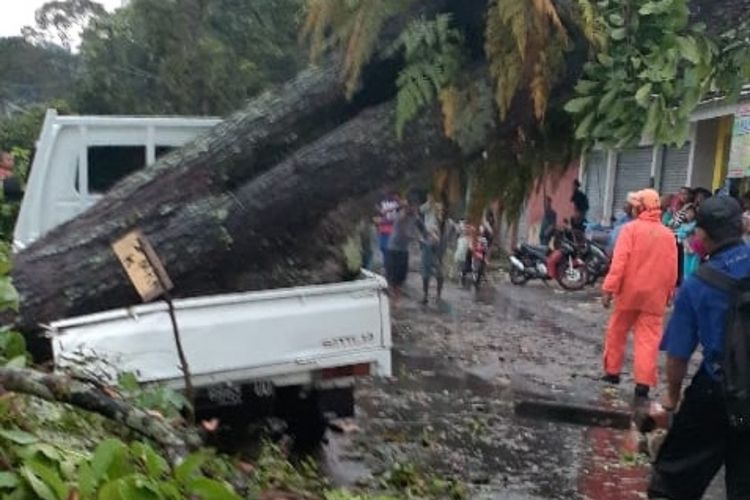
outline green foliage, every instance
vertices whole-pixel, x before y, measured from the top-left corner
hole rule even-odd
[[[12,252],[11,246],[8,242],[0,240],[0,311],[5,311],[10,310],[17,311],[19,303],[18,293],[12,285],[10,276]],[[8,360],[25,353],[25,344],[18,348],[19,337],[21,341],[23,338],[17,335],[11,335],[0,331],[0,355],[5,355]],[[0,208],[4,208],[1,204]]]
[[[45,108],[44,104],[31,107],[25,112],[0,121],[0,150],[9,151],[13,156],[15,161],[14,174],[24,185],[28,177],[31,160],[31,149],[40,130],[44,118]],[[0,204],[0,242],[7,244],[12,243],[13,233],[20,208],[20,203],[16,201],[7,201]],[[6,307],[12,307],[17,298],[14,292],[0,279],[0,308]],[[0,274],[4,273],[6,263],[9,267],[9,250],[6,246],[0,246],[0,260],[4,260],[0,265]],[[58,102],[50,105],[58,105],[65,110],[64,103]]]
[[[744,21],[734,29],[722,34],[719,39],[719,55],[716,70],[716,86],[727,94],[730,100],[736,100],[739,96],[743,86],[750,82],[750,21]]]
[[[223,115],[235,110],[246,99],[256,94],[271,84],[281,82],[292,76],[299,67],[296,44],[301,0],[261,0],[250,2],[239,0],[186,0],[179,2],[165,2],[161,0],[133,0],[127,7],[95,19],[84,33],[80,53],[82,70],[78,82],[76,104],[81,112],[110,114],[178,114]]]
[[[439,92],[454,81],[461,66],[462,50],[462,37],[459,31],[451,27],[451,16],[441,15],[432,20],[420,20],[412,22],[397,40],[392,50],[404,52],[405,65],[397,80],[398,85],[396,124],[397,135],[401,138],[406,124],[417,116],[419,112],[434,101]]]
[[[468,494],[463,484],[444,479],[429,473],[412,463],[401,463],[394,466],[386,475],[382,481],[386,488],[400,493],[401,498],[447,498],[457,500],[469,499]]]
[[[48,108],[54,108],[63,114],[69,112],[69,105],[63,100],[54,100],[46,103],[28,106],[23,112],[16,113],[8,117],[0,118],[0,150],[9,151],[15,157],[15,166],[14,173],[22,183],[26,182],[30,168],[31,153],[39,136],[46,112]],[[14,202],[0,203],[0,241],[12,242],[13,232],[20,207],[20,203]],[[0,307],[7,303],[3,298],[8,296],[9,290],[0,279]],[[0,260],[6,253],[6,248],[0,248]]]
[[[27,397],[6,394],[0,401],[0,458],[7,469],[0,474],[0,495],[4,498],[40,498],[46,500],[65,500],[72,497],[84,499],[123,499],[155,498],[174,499],[191,498],[229,500],[241,498],[230,484],[239,474],[227,458],[221,457],[208,450],[201,450],[184,458],[180,464],[173,467],[161,452],[147,442],[135,440],[128,442],[115,435],[107,422],[102,419],[76,410]],[[0,337],[0,361],[11,359],[7,366],[15,359],[27,359],[26,348],[22,335],[5,331]]]
[[[613,146],[624,146],[639,142],[643,136],[662,144],[681,144],[687,139],[690,114],[711,86],[716,50],[712,42],[704,34],[701,26],[690,26],[687,0],[603,0],[597,3],[597,16],[606,22],[609,39],[606,45],[595,51],[595,57],[585,65],[583,76],[576,87],[577,97],[569,101],[565,109],[577,118],[576,138],[586,142],[599,142]]]
[[[180,473],[182,465],[173,468],[164,457],[148,443],[137,441],[128,444],[117,438],[103,439],[90,454],[71,453],[58,445],[43,442],[33,434],[16,430],[2,430],[0,434],[5,458],[12,461],[13,469],[0,475],[0,491],[4,498],[26,498],[32,495],[47,500],[67,500],[74,491],[79,499],[115,499],[127,500],[145,498],[180,499],[185,498],[199,498],[207,500],[231,500],[241,498],[225,478],[208,476],[201,467],[208,467],[211,461],[224,461],[212,454],[188,455],[183,463],[195,463],[196,457],[201,459],[191,474]]]
[[[43,123],[47,109],[54,108],[61,114],[68,114],[71,109],[68,103],[62,100],[53,100],[29,106],[22,112],[16,113],[8,117],[0,117],[0,149],[21,152],[21,156],[16,155],[17,164],[19,159],[26,164],[19,166],[27,168],[29,152],[33,151]]]
[[[77,65],[76,57],[59,47],[51,45],[35,45],[19,37],[0,38],[0,109],[1,117],[5,103],[11,103],[7,110],[13,112],[20,108],[22,109],[32,104],[70,96],[73,89]]]
[[[181,393],[160,385],[148,385],[144,387],[140,386],[134,374],[130,373],[125,373],[120,375],[118,385],[124,398],[132,404],[137,407],[155,411],[167,418],[178,418],[186,410],[190,410],[188,401]]]
[[[378,48],[379,35],[386,21],[395,15],[403,12],[414,0],[306,0],[306,18],[301,36],[309,41],[311,58],[314,62],[328,49],[341,49],[343,53],[343,77],[346,87],[347,94],[350,98],[359,89],[361,72]]]
[[[324,491],[330,488],[329,484],[320,474],[316,465],[311,459],[307,459],[297,466],[291,464],[278,446],[266,442],[251,474],[251,484],[256,495],[263,491],[278,489],[283,486],[287,490],[311,496]]]

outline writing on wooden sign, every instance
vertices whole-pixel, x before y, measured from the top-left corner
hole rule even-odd
[[[174,287],[161,261],[153,248],[143,234],[138,229],[127,234],[112,245],[113,250],[119,259],[131,282],[144,302],[149,302],[163,295]]]

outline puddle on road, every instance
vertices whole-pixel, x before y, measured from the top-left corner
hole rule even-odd
[[[401,390],[416,389],[429,392],[462,392],[467,391],[479,396],[506,399],[510,397],[507,386],[499,385],[491,379],[500,375],[493,367],[486,367],[484,371],[477,369],[472,373],[458,368],[454,365],[448,364],[445,360],[429,356],[410,353],[399,350],[394,350],[392,355],[393,369],[398,378],[396,385]]]

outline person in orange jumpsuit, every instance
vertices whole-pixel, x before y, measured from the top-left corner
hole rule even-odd
[[[677,280],[677,251],[673,233],[661,224],[661,201],[658,193],[651,188],[639,192],[631,199],[635,220],[623,227],[615,246],[611,269],[604,282],[602,304],[608,309],[614,300],[615,306],[607,330],[604,353],[605,382],[619,384],[629,331],[634,328],[634,372],[636,401],[647,400],[650,388],[658,383],[658,359],[664,314],[674,292]]]

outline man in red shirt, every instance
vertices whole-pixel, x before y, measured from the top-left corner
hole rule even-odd
[[[636,219],[623,227],[615,246],[612,265],[603,285],[603,306],[608,309],[614,299],[615,307],[607,330],[604,357],[605,381],[619,384],[629,330],[634,329],[634,372],[636,400],[648,399],[649,389],[657,384],[657,366],[664,314],[674,291],[677,278],[677,252],[673,233],[661,224],[661,201],[658,193],[650,188],[636,193],[633,202],[633,214]]]
[[[392,193],[385,196],[380,202],[377,207],[378,214],[375,218],[375,222],[378,230],[378,245],[382,255],[384,266],[388,253],[388,245],[398,213],[401,207],[401,201],[397,193]]]

